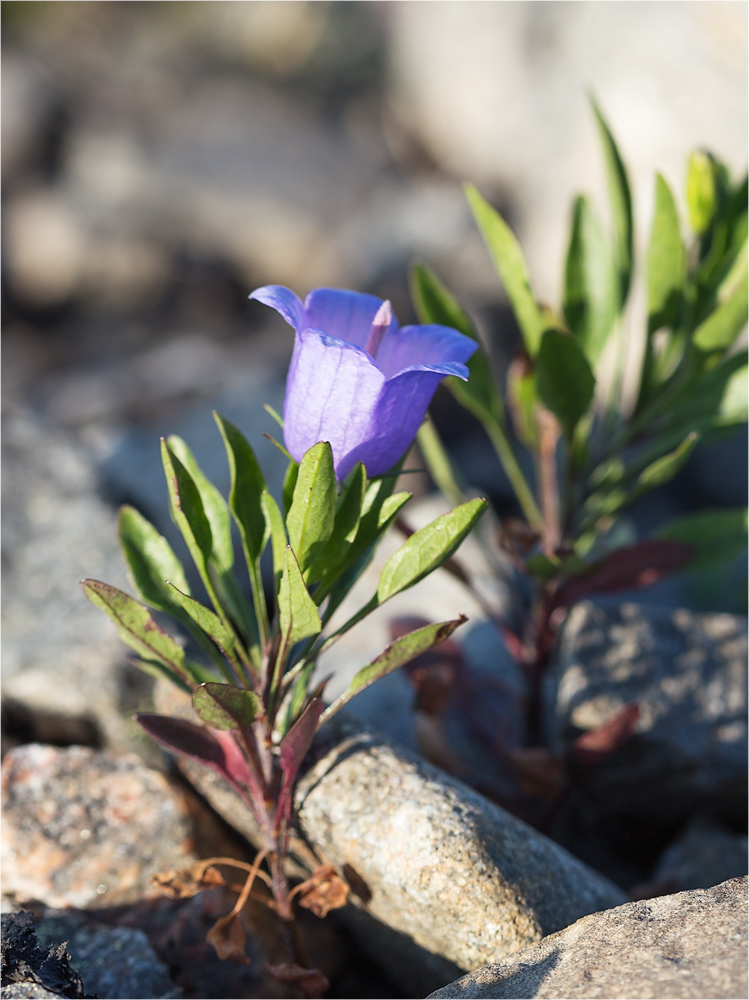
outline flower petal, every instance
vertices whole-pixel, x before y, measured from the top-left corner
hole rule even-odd
[[[329,441],[332,447],[338,480],[346,476],[340,472],[340,463],[350,451],[365,441],[370,431],[371,420],[385,380],[371,358],[362,350],[312,329],[307,329],[297,336],[288,377],[284,410],[284,441],[291,454],[298,462],[309,447],[322,440]]]
[[[423,419],[434,392],[445,373],[439,370],[414,367],[385,383],[371,415],[370,433],[362,439],[362,443],[347,453],[340,462],[340,474],[343,478],[358,460],[364,462],[369,477],[386,473],[409,447]]]
[[[465,363],[479,346],[476,342],[451,328],[436,324],[407,326],[395,331],[391,329],[385,334],[377,355],[377,365],[389,379],[402,372],[417,366],[426,366],[436,371],[446,363],[458,362]],[[444,374],[459,374],[463,377],[467,377],[467,373],[445,370]]]
[[[364,349],[375,316],[383,301],[372,295],[337,289],[321,288],[311,291],[305,301],[305,326],[322,331],[328,335]],[[393,318],[386,336],[398,327],[397,321]]]
[[[270,285],[258,288],[251,293],[249,298],[259,301],[273,308],[299,333],[304,327],[304,307],[298,296],[288,288],[278,285]]]

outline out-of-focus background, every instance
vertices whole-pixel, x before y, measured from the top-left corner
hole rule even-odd
[[[114,507],[131,500],[166,531],[166,505],[158,453],[158,435],[178,432],[193,446],[209,474],[226,482],[225,458],[209,410],[218,408],[248,435],[273,480],[281,459],[261,434],[275,427],[261,404],[280,406],[293,334],[278,317],[246,296],[262,283],[285,283],[301,295],[323,283],[389,296],[402,323],[413,319],[407,288],[407,264],[418,255],[437,270],[475,316],[498,355],[511,355],[516,335],[490,262],[467,211],[460,184],[471,179],[500,209],[522,237],[538,293],[558,303],[572,195],[588,189],[605,209],[603,168],[587,93],[595,92],[632,173],[639,247],[646,239],[656,169],[682,194],[687,154],[697,146],[709,148],[738,175],[747,159],[747,4],[743,2],[35,2],[2,4],[3,340],[5,643],[10,673],[74,648],[79,669],[83,645],[109,641],[110,624],[83,602],[75,581],[84,574],[125,583],[114,539]],[[661,494],[641,516],[646,527],[681,509],[743,502],[746,486],[746,442],[735,440],[695,455],[669,494]],[[490,493],[501,511],[512,508],[512,498],[482,438],[440,392],[435,412],[470,481]],[[698,605],[742,611],[746,592],[734,579],[694,598]]]

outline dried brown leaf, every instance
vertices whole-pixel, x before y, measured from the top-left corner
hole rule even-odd
[[[330,910],[340,908],[347,904],[349,887],[333,865],[328,864],[319,868],[306,880],[299,885],[296,890],[299,896],[299,904],[303,907],[310,910],[318,917],[325,917]]]
[[[311,1000],[322,997],[329,988],[329,982],[326,976],[318,969],[308,969],[292,963],[283,964],[267,966],[274,978],[279,982],[292,985]]]
[[[206,935],[206,941],[213,946],[220,960],[228,960],[237,962],[241,964],[249,964],[250,960],[245,952],[245,933],[241,923],[240,915],[232,911],[217,921]]]
[[[206,866],[206,860],[196,862],[185,868],[169,870],[152,875],[150,880],[152,885],[159,889],[163,894],[173,899],[180,899],[189,898],[207,889],[226,884],[224,879],[216,868],[210,865]]]

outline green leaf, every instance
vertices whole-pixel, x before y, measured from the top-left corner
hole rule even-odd
[[[340,567],[346,563],[348,555],[354,543],[359,527],[367,483],[365,466],[360,462],[354,466],[343,485],[336,507],[333,530],[329,538],[311,565],[307,574],[308,581],[324,580],[338,574]]]
[[[726,386],[717,416],[717,422],[722,425],[728,425],[746,422],[749,417],[749,381],[747,377],[747,368],[746,364],[732,374],[727,381]]]
[[[745,275],[740,287],[697,328],[693,336],[693,341],[696,347],[705,352],[724,350],[730,347],[747,324],[747,314],[749,285]]]
[[[638,477],[638,486],[648,490],[662,485],[674,477],[682,468],[693,451],[699,439],[699,435],[695,432],[691,432],[684,439],[677,448],[648,465]]]
[[[494,263],[520,328],[528,354],[533,358],[539,347],[542,334],[547,322],[544,312],[538,304],[531,289],[526,261],[519,241],[499,214],[480,194],[474,186],[467,184],[465,190],[471,210]]]
[[[697,430],[701,432],[716,418],[720,418],[725,412],[730,413],[732,397],[728,397],[729,387],[734,394],[736,391],[736,380],[746,376],[747,354],[745,350],[728,356],[718,364],[699,373],[699,377],[684,386],[680,393],[671,399],[667,409],[662,416],[662,424],[666,431],[683,431]]]
[[[285,473],[282,490],[283,508],[287,516],[291,507],[295,488],[299,471],[299,465],[296,461],[291,461]]]
[[[672,522],[657,533],[659,538],[684,542],[693,548],[694,555],[687,569],[691,571],[701,571],[715,568],[747,551],[747,511],[744,507],[700,512]]]
[[[202,684],[193,692],[192,701],[193,707],[201,719],[211,728],[228,731],[232,730],[247,731],[255,719],[263,714],[264,708],[261,698],[254,692],[228,684],[213,682]]]
[[[463,501],[464,497],[463,490],[459,483],[460,477],[436,430],[433,422],[428,414],[418,430],[416,438],[419,450],[433,482],[450,503],[456,505]]]
[[[249,561],[256,561],[262,553],[267,542],[267,533],[268,529],[261,504],[261,495],[266,486],[263,475],[252,448],[238,429],[226,419],[214,411],[214,417],[220,429],[225,445],[231,473],[231,484],[229,502],[240,531]]]
[[[568,334],[552,328],[544,332],[536,363],[536,384],[538,395],[542,402],[559,420],[568,438],[572,438],[575,426],[588,409],[593,399],[595,380],[591,367],[575,338]]]
[[[565,266],[564,314],[569,326],[592,365],[596,363],[613,328],[620,307],[619,294],[619,281],[612,252],[602,226],[587,198],[580,196],[575,201],[572,228]]]
[[[381,573],[377,590],[377,601],[382,603],[398,593],[412,586],[441,565],[454,553],[488,506],[488,501],[482,498],[474,498],[452,510],[414,533],[387,561]]]
[[[620,308],[626,301],[630,288],[632,273],[633,247],[633,226],[632,201],[627,172],[612,134],[597,103],[591,97],[591,104],[599,130],[604,156],[614,228],[617,268],[619,275],[620,294],[619,299]]]
[[[156,662],[165,668],[164,673],[175,683],[191,689],[190,677],[186,667],[184,650],[174,640],[158,626],[144,606],[125,593],[110,585],[87,578],[81,584],[85,594],[92,604],[104,611],[115,624],[121,639],[145,661]]]
[[[280,629],[287,646],[291,646],[295,643],[314,636],[320,632],[322,626],[316,604],[310,595],[305,584],[297,558],[291,546],[287,546],[285,552],[285,566],[279,589],[279,611]]]
[[[688,162],[686,194],[690,226],[697,235],[701,235],[707,231],[713,220],[717,206],[717,198],[715,164],[714,158],[708,153],[700,150],[692,153]]]
[[[266,491],[262,491],[261,502],[266,522],[270,528],[274,573],[274,594],[278,595],[278,590],[281,578],[283,574],[286,556],[286,548],[288,544],[283,516],[273,496]]]
[[[314,558],[331,536],[334,526],[336,499],[336,483],[331,445],[327,442],[321,442],[311,447],[304,455],[300,464],[292,501],[286,520],[289,541],[303,572],[307,570]]]
[[[345,562],[331,578],[323,581],[314,595],[319,605],[327,594],[330,598],[324,615],[327,622],[371,561],[377,542],[391,525],[404,505],[411,499],[412,493],[405,492],[389,495],[393,484],[387,480],[369,482],[365,495],[359,527],[352,546],[349,550]]]
[[[236,638],[215,613],[190,596],[180,591],[173,583],[170,588],[175,600],[184,610],[198,627],[213,640],[229,659],[236,664]]]
[[[457,619],[429,625],[410,632],[396,639],[376,658],[357,672],[347,690],[322,713],[319,724],[321,726],[356,695],[376,681],[411,661],[416,657],[447,639],[456,629],[467,620],[465,616],[461,616]]]
[[[206,517],[211,527],[212,543],[211,561],[220,574],[231,572],[234,562],[234,555],[231,528],[231,516],[226,502],[216,487],[204,475],[190,449],[182,439],[176,436],[171,436],[166,440],[172,453],[176,456],[188,472],[200,495]]]
[[[161,446],[162,458],[169,491],[172,518],[182,533],[192,557],[201,573],[205,572],[206,564],[211,555],[213,546],[211,527],[205,513],[199,490],[186,468],[172,451],[166,442],[162,438]]]
[[[457,300],[448,290],[433,270],[420,262],[415,262],[410,269],[410,286],[412,301],[420,323],[427,324],[438,324],[451,327],[473,340],[479,340],[472,321],[466,312],[462,309]]]
[[[535,373],[524,358],[519,358],[510,365],[507,375],[507,398],[514,428],[519,439],[531,452],[535,452],[539,444],[539,436],[537,416],[538,397]]]
[[[419,321],[425,324],[434,323],[451,327],[474,340],[479,340],[474,324],[460,306],[457,300],[446,288],[434,272],[421,263],[413,264],[410,273],[411,296]],[[491,369],[488,357],[480,345],[468,361],[469,377],[467,382],[457,378],[449,378],[446,383],[458,402],[475,415],[480,421],[489,420],[501,422],[503,413],[501,399]]]
[[[126,505],[120,508],[118,519],[118,533],[122,550],[141,598],[153,607],[166,612],[173,611],[175,606],[171,590],[166,581],[171,579],[183,593],[190,593],[189,585],[182,566],[168,542],[145,517],[132,507]]]
[[[656,177],[654,213],[646,259],[647,274],[648,336],[663,327],[671,327],[676,324],[682,305],[686,258],[675,201],[668,185],[659,173]]]

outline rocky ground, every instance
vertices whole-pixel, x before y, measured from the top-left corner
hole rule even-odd
[[[281,408],[290,335],[246,296],[264,282],[286,283],[300,293],[323,282],[387,295],[404,323],[411,317],[405,274],[415,254],[439,269],[476,315],[502,366],[516,335],[463,202],[459,181],[474,179],[517,226],[543,293],[555,298],[572,187],[600,189],[602,174],[584,91],[592,83],[628,158],[644,212],[656,167],[680,190],[684,158],[693,145],[707,145],[741,171],[746,153],[746,10],[738,4],[471,4],[365,3],[3,4],[3,834],[3,996],[196,997],[295,997],[265,970],[281,948],[273,918],[260,903],[244,911],[249,966],[219,961],[204,934],[235,898],[223,888],[178,901],[157,894],[150,875],[213,855],[251,859],[254,831],[225,788],[192,767],[181,773],[135,730],[131,713],[167,697],[133,667],[107,620],[83,599],[77,580],[92,575],[128,589],[115,537],[115,508],[133,502],[167,534],[171,533],[158,454],[159,435],[177,432],[190,443],[207,473],[225,489],[228,475],[210,411],[216,407],[252,439],[274,489],[282,473],[263,402]],[[470,616],[445,657],[459,678],[450,710],[437,720],[419,705],[413,673],[396,673],[354,702],[347,720],[319,744],[299,792],[298,874],[319,854],[348,871],[354,900],[334,918],[304,920],[303,939],[339,997],[612,996],[612,975],[640,997],[745,996],[742,934],[746,863],[746,585],[742,566],[572,611],[547,678],[544,721],[554,808],[537,809],[540,771],[519,791],[487,732],[516,748],[520,680],[481,605],[446,573],[401,596],[394,618]],[[641,530],[677,511],[745,502],[746,443],[736,440],[696,452],[671,490],[633,514]],[[444,393],[436,398],[435,417],[469,481],[491,496],[500,515],[512,510],[512,497],[476,430]],[[641,706],[635,736],[597,767],[579,767],[560,785],[554,768],[576,739],[634,699]],[[352,630],[323,663],[338,685],[391,638],[399,623],[381,614],[368,631]],[[502,611],[513,598],[509,578],[487,565],[484,541],[469,539],[462,554],[489,605]],[[424,476],[408,516],[414,526],[437,511]]]

